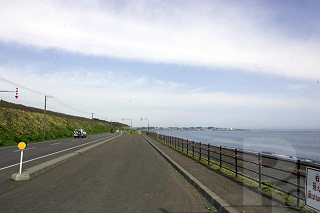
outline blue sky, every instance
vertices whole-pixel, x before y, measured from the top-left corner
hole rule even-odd
[[[21,1],[0,2],[0,77],[56,97],[79,111],[75,111],[49,99],[48,109],[88,117],[94,112],[96,117],[119,121],[123,118],[131,118],[134,126],[147,125],[139,120],[143,117],[149,118],[151,126],[209,126],[243,128],[320,128],[320,59],[320,24],[319,1],[141,1],[30,1]],[[12,94],[0,93],[1,99],[38,107],[43,107],[43,97],[21,88],[19,99],[15,101]],[[9,90],[15,86],[1,81],[1,90]]]

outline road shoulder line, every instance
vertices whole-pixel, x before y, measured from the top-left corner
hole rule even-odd
[[[236,213],[237,211],[223,200],[217,195],[214,193],[207,187],[194,177],[182,167],[167,155],[156,146],[147,138],[145,136],[141,136],[155,149],[160,153],[160,155],[164,157],[181,175],[200,193],[215,207],[217,208],[219,212],[223,213],[225,212]]]
[[[122,135],[118,135],[118,136],[113,137],[97,143],[81,149],[73,152],[48,161],[35,166],[29,168],[21,174],[17,173],[12,174],[11,179],[11,180],[18,181],[29,180],[42,174],[70,160],[87,152],[107,142],[116,138],[120,137]]]

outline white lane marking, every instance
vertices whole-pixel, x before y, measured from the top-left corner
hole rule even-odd
[[[66,139],[61,139],[48,141],[36,142],[37,143],[35,144],[47,143],[58,141],[62,141],[62,142],[67,140],[71,138],[64,138]],[[13,148],[13,149],[17,147],[15,144],[14,146],[12,146],[4,147],[0,148],[0,151],[6,149]],[[36,143],[31,143],[34,144]]]
[[[46,155],[42,156],[32,159],[31,159],[27,161],[23,161],[23,163],[27,163],[30,162],[46,157],[56,154],[66,151],[79,147],[84,146],[84,145],[93,143],[98,141],[108,139],[112,137],[108,137],[106,138],[99,139],[83,144],[73,147],[63,150],[56,152]],[[1,168],[0,167],[0,171],[3,170],[19,165],[21,164],[19,163],[15,164],[5,167]]]
[[[30,148],[23,149],[25,150],[23,151],[28,150],[29,150],[37,148],[38,147],[32,147]],[[22,150],[14,150],[16,151],[12,151],[15,152],[20,152]]]
[[[51,144],[52,145],[57,145],[62,143],[63,142],[60,142]]]

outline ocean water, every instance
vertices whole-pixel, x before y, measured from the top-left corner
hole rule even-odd
[[[320,162],[320,130],[261,130],[239,131],[190,131],[168,130],[156,131],[161,134],[187,139],[208,144],[232,148],[236,148],[258,152],[263,152],[284,157],[299,158],[303,160]]]

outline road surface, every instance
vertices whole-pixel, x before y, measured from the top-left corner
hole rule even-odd
[[[75,139],[71,138],[41,142],[36,143],[28,144],[27,148],[24,152],[23,165],[23,169],[29,168],[31,167],[50,160],[66,154],[72,152],[101,141],[117,136],[119,134],[112,134],[108,134],[94,135],[87,138],[79,138]],[[7,183],[9,178],[10,180],[11,174],[15,173],[19,171],[20,151],[17,146],[12,146],[10,147],[5,147],[0,149],[0,194],[11,188]]]
[[[51,170],[44,174],[30,181],[22,182],[6,181],[11,188],[0,194],[0,212],[210,212],[207,208],[212,208],[208,202],[191,186],[139,135],[124,135],[106,143],[91,151]]]

